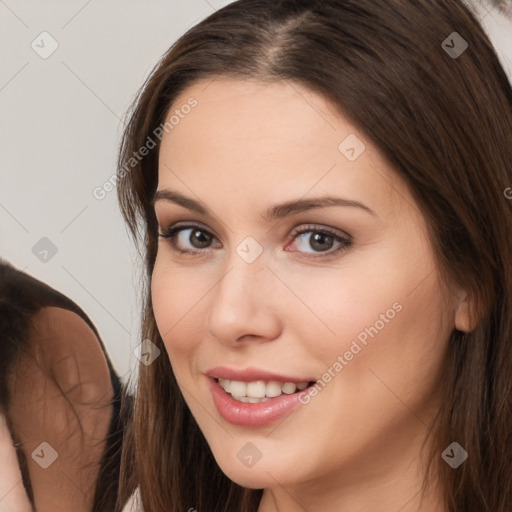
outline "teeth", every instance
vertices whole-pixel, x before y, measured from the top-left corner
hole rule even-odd
[[[260,402],[268,400],[268,398],[264,397],[261,398],[247,397],[249,403],[260,403]]]
[[[250,397],[244,396],[232,396],[232,398],[238,401],[244,402],[247,403],[258,403],[263,402],[268,400],[268,398],[267,397],[261,398]]]
[[[229,393],[230,391],[230,381],[220,378],[219,377],[218,381],[221,386],[225,391]]]
[[[276,397],[281,395],[282,393],[282,384],[276,381],[270,381],[266,386],[266,391],[265,393],[267,397]]]
[[[247,383],[247,396],[257,398],[261,398],[265,397],[266,391],[266,386],[264,381],[258,381],[254,382],[251,382]]]
[[[237,381],[228,381],[229,385],[230,393],[234,396],[240,397],[247,396],[247,386],[245,382]]]
[[[265,401],[271,398],[277,397],[284,393],[288,395],[304,389],[308,386],[308,382],[294,383],[289,382],[283,383],[276,381],[271,381],[267,382],[263,381],[244,382],[240,381],[232,381],[225,379],[219,378],[218,381],[221,386],[226,392],[231,394],[234,399],[242,402],[253,403],[257,403]]]
[[[294,393],[296,390],[296,385],[293,383],[285,383],[282,388],[283,393],[290,394]]]

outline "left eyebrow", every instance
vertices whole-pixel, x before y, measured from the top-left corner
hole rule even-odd
[[[316,198],[296,200],[292,200],[281,204],[275,205],[266,210],[264,217],[265,220],[270,221],[279,219],[305,211],[318,208],[335,206],[350,207],[355,207],[360,208],[374,216],[378,216],[371,208],[360,202],[339,197],[325,196]]]
[[[365,211],[374,216],[379,216],[371,208],[361,202],[340,197],[326,196],[316,198],[293,200],[272,206],[265,211],[263,218],[268,222],[290,216],[312,209],[335,206],[350,207],[356,207]],[[157,190],[151,202],[153,206],[157,201],[162,200],[173,202],[183,207],[204,215],[212,215],[210,210],[194,199],[184,196],[177,192],[165,189],[161,190]]]

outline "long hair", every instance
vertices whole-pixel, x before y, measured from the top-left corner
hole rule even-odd
[[[219,76],[264,81],[294,81],[332,101],[378,148],[408,186],[425,219],[442,282],[459,284],[472,300],[473,325],[469,333],[454,330],[450,336],[442,384],[442,404],[432,426],[436,438],[427,470],[439,477],[448,511],[509,512],[512,508],[512,390],[512,202],[505,191],[512,186],[512,88],[491,43],[472,11],[460,0],[239,0],[210,15],[185,33],[159,61],[137,95],[128,116],[119,151],[117,189],[120,208],[144,264],[142,279],[143,308],[142,337],[151,340],[163,353],[149,367],[141,364],[130,441],[125,446],[122,489],[132,489],[136,479],[144,509],[150,512],[191,509],[210,512],[256,512],[263,490],[247,489],[229,480],[220,470],[179,389],[153,315],[149,286],[157,250],[157,221],[151,202],[158,183],[159,136],[155,138],[177,96],[194,82]],[[470,455],[456,471],[442,461],[441,452],[456,440]],[[467,49],[458,55],[448,51],[454,31],[467,42]],[[142,159],[132,158],[150,139],[157,144]]]

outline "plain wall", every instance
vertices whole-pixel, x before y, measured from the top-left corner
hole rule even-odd
[[[126,110],[155,63],[177,38],[198,21],[229,2],[217,0],[171,0],[51,1],[29,0],[0,2],[2,65],[0,69],[0,141],[1,147],[0,198],[0,257],[67,295],[84,309],[98,328],[116,369],[121,376],[127,377],[137,363],[133,351],[139,343],[140,289],[137,283],[140,264],[119,212],[115,189],[99,200],[92,193],[115,174],[117,151]],[[512,80],[512,22],[480,3],[479,16],[498,50],[502,63]],[[52,49],[53,39],[59,46],[47,59],[41,56]]]

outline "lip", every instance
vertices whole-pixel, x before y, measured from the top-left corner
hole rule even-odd
[[[231,380],[245,382],[249,382],[262,380],[267,382],[272,380],[284,383],[289,382],[297,384],[298,383],[316,381],[317,379],[311,376],[301,377],[293,377],[267,371],[251,367],[242,370],[228,367],[215,367],[205,373],[207,376],[216,379],[221,378]]]
[[[208,383],[212,395],[213,401],[219,413],[223,419],[234,425],[255,428],[270,426],[288,415],[301,404],[299,399],[302,394],[307,392],[309,388],[289,395],[283,394],[277,397],[271,398],[264,402],[256,403],[251,403],[241,402],[234,399],[220,385],[213,377],[207,377]],[[287,382],[292,382],[292,380],[287,380]]]

